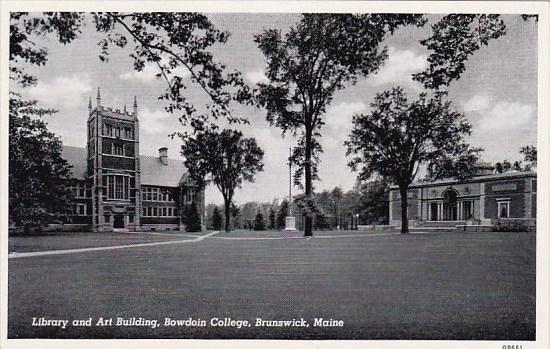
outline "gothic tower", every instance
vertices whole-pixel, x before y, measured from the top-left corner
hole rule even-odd
[[[141,208],[140,187],[139,138],[139,123],[137,113],[137,101],[134,97],[133,111],[122,110],[102,107],[100,89],[98,88],[96,100],[96,108],[92,108],[91,98],[89,106],[87,154],[88,168],[88,178],[92,188],[92,226],[94,231],[109,231],[115,228],[121,229],[138,230],[140,223],[140,212]]]

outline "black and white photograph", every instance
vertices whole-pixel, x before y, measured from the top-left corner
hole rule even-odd
[[[241,343],[317,347],[327,344],[368,348],[435,345],[512,349],[545,348],[549,345],[548,227],[548,3],[472,2],[437,7],[438,3],[384,2],[370,6],[368,2],[259,2],[165,3],[40,3],[34,7],[15,1],[2,2],[2,200],[2,254],[1,344],[7,348],[38,347],[78,339],[93,347],[115,346],[119,339],[132,347],[162,339],[178,340],[175,347],[212,345],[215,338],[225,347]]]

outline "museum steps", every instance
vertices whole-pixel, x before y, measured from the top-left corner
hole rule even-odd
[[[449,228],[453,228],[457,226],[458,225],[463,225],[467,223],[464,221],[428,221],[420,224],[415,227],[423,227],[427,228],[431,227],[440,228],[444,227]]]
[[[466,223],[463,221],[430,221],[428,222],[424,222],[418,225],[409,228],[410,231],[438,232],[453,232],[457,230],[456,225],[463,225]]]

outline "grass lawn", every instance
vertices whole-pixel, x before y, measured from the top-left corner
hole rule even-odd
[[[96,247],[110,246],[156,242],[171,240],[192,239],[192,233],[165,232],[161,232],[157,234],[109,233],[57,233],[52,235],[42,236],[37,235],[29,236],[18,236],[9,238],[9,245],[8,249],[9,253],[14,253],[55,250]]]
[[[276,239],[282,232],[237,232],[218,234],[196,242],[111,250],[9,259],[8,338],[285,338],[308,339],[535,339],[535,233],[475,233],[387,234],[383,235],[345,232],[318,232],[313,239]],[[174,319],[202,319],[209,323],[212,317],[254,321],[258,318],[269,320],[306,319],[310,327],[217,327],[178,327],[162,326],[166,317]],[[45,327],[32,326],[33,317],[68,320],[93,318],[94,325],[99,317],[157,319],[162,324],[156,328],[139,326]],[[82,235],[82,247],[135,243],[187,239],[183,236],[147,235]],[[74,248],[78,240],[48,236],[25,241],[10,238],[10,248],[28,251],[35,250]],[[313,327],[313,318],[344,320],[344,327]]]

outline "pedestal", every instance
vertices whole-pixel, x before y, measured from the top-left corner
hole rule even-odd
[[[291,216],[287,216],[285,219],[285,231],[294,231],[296,230],[295,223],[295,217]]]

